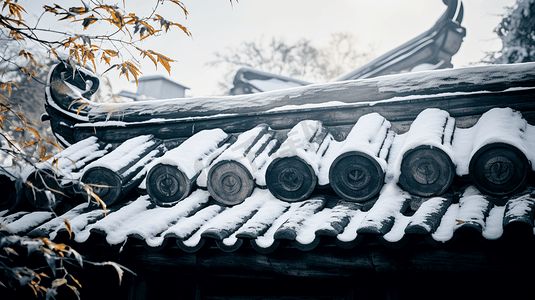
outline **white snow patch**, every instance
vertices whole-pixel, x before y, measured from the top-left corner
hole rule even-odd
[[[445,214],[442,216],[440,224],[436,231],[431,235],[434,240],[441,242],[446,242],[450,240],[453,236],[454,232],[454,228],[457,223],[456,219],[460,208],[458,203],[450,205]]]
[[[255,178],[257,186],[266,186],[266,171],[273,159],[273,155],[269,155],[278,144],[278,142],[275,138],[268,143],[266,148],[255,158],[255,163],[257,167],[258,165],[258,170],[253,174],[253,178]]]
[[[175,224],[171,226],[160,235],[164,237],[168,235],[172,235],[177,237],[179,239],[184,239],[193,234],[197,230],[204,224],[219,214],[225,208],[218,205],[210,205],[191,216],[181,219]],[[200,242],[200,237],[195,244],[196,246],[199,240]]]
[[[388,149],[392,141],[388,143],[384,143],[385,139],[388,141],[387,136],[391,126],[390,122],[378,113],[370,113],[359,118],[357,122],[350,131],[339,152],[338,156],[351,151],[358,151],[366,154],[375,159],[384,171],[386,168],[386,163],[385,159],[379,157],[381,150],[384,145]]]
[[[276,219],[273,224],[264,235],[260,236],[255,239],[256,243],[259,247],[266,248],[270,247],[274,241],[274,235],[278,228],[284,223],[292,216],[293,216],[298,209],[302,205],[298,201],[291,204],[289,209],[283,214]]]
[[[125,166],[129,162],[137,160],[140,156],[145,150],[153,145],[157,141],[153,140],[153,135],[145,135],[133,138],[126,141],[114,150],[102,158],[89,164],[84,170],[88,170],[95,167],[105,167],[116,173],[121,167]]]
[[[95,223],[84,227],[81,231],[72,230],[75,235],[75,241],[79,243],[85,242],[90,235],[92,229],[102,230],[108,234],[106,238],[107,242],[111,245],[123,243],[126,237],[118,237],[113,235],[113,231],[120,230],[122,224],[129,222],[142,212],[146,210],[150,203],[148,195],[140,197],[134,201],[116,211],[109,214]],[[87,224],[87,218],[92,214],[87,214],[84,219],[78,220],[75,219],[72,221],[81,222],[81,225]],[[97,216],[101,216],[104,212],[101,210],[95,210],[90,213],[94,213]],[[72,229],[75,227],[71,224]]]
[[[486,239],[491,240],[497,240],[502,236],[503,232],[503,221],[505,210],[505,206],[494,206],[490,211],[485,223],[482,234]]]
[[[263,92],[277,90],[304,86],[303,85],[295,82],[285,81],[275,78],[271,78],[268,80],[249,80],[248,83],[252,85]]]
[[[374,227],[379,228],[383,226],[383,222],[393,217],[395,218],[400,212],[405,201],[410,198],[410,195],[399,187],[393,182],[384,185],[380,193],[378,200],[368,213],[364,221],[360,225],[363,227]]]
[[[392,171],[393,178],[397,180],[399,179],[402,160],[404,154],[408,151],[421,145],[425,145],[437,148],[443,150],[453,161],[454,153],[455,153],[451,145],[445,142],[449,140],[448,134],[451,134],[455,125],[455,120],[451,117],[447,111],[441,110],[434,108],[428,108],[421,112],[412,123],[409,130],[406,134],[405,140],[403,145],[397,154]]]
[[[532,205],[535,200],[528,194],[527,194],[523,196],[515,199],[508,202],[507,205],[508,210],[505,216],[505,217],[510,218],[512,218],[527,215],[532,209],[530,205]]]
[[[343,232],[337,235],[338,240],[342,241],[343,242],[349,242],[354,241],[357,237],[357,231],[365,217],[366,217],[367,213],[360,210],[356,210],[351,216],[351,217],[350,221],[346,227],[345,227]]]
[[[462,224],[467,222],[474,223],[480,225],[482,229],[485,224],[485,212],[490,202],[474,187],[470,185],[465,191],[463,195],[459,200],[460,210],[457,216],[457,220],[463,221],[457,223],[454,229],[462,227]]]
[[[62,227],[65,228],[65,220],[68,220],[70,224],[70,220],[75,218],[75,217],[79,216],[80,213],[90,205],[86,202],[78,205],[65,213],[64,214],[53,219],[43,224],[37,228],[35,229],[40,230],[48,231],[57,229]]]
[[[323,141],[312,141],[316,135],[320,135],[325,129],[321,121],[305,120],[295,125],[287,134],[287,138],[281,145],[279,149],[273,154],[273,158],[280,158],[296,156],[304,160],[314,171],[316,175],[318,175],[320,162],[324,151],[331,140],[327,135]]]
[[[222,161],[234,161],[240,164],[248,170],[251,175],[256,174],[259,168],[265,164],[265,161],[257,161],[256,151],[257,151],[264,145],[273,139],[274,132],[266,125],[259,125],[248,131],[241,133],[233,144],[219,155],[205,170],[207,175],[212,166]],[[202,176],[199,183],[204,185],[207,179],[206,177]],[[266,159],[265,155],[262,155],[260,159]]]
[[[251,232],[253,233],[260,232],[270,226],[289,208],[291,204],[287,202],[280,200],[276,198],[267,190],[258,190],[259,196],[265,197],[265,202],[260,208],[257,213],[244,224],[234,235],[245,232]]]
[[[208,191],[197,190],[189,196],[172,207],[157,207],[143,211],[131,216],[128,220],[124,221],[121,226],[110,231],[108,230],[108,234],[107,239],[110,244],[116,244],[123,243],[131,235],[136,235],[144,239],[147,244],[152,247],[160,246],[163,242],[164,238],[158,235],[180,219],[185,217],[208,201],[209,195]]]
[[[209,220],[198,230],[190,237],[184,241],[185,246],[193,247],[197,245],[200,241],[202,233],[208,229],[213,228],[221,230],[227,230],[234,229],[238,223],[245,223],[245,218],[249,217],[253,211],[258,210],[263,204],[265,200],[260,189],[255,189],[252,195],[246,199],[241,203],[226,210]]]
[[[324,209],[306,218],[302,225],[298,228],[297,232],[296,241],[304,245],[312,243],[316,237],[315,233],[318,229],[320,225],[321,225],[328,220],[331,214],[332,209],[328,208],[324,208]]]
[[[292,110],[298,110],[316,108],[332,107],[347,106],[356,104],[354,103],[348,103],[337,101],[330,101],[328,102],[318,103],[314,103],[299,105],[286,105],[267,110],[267,112],[276,112]]]
[[[205,130],[198,133],[189,138],[176,148],[168,151],[161,157],[155,160],[154,165],[158,163],[175,166],[181,171],[190,179],[194,177],[198,173],[208,165],[211,156],[218,147],[219,143],[229,136],[221,129],[213,129],[211,130]]]
[[[10,223],[2,226],[7,227],[10,232],[16,234],[20,233],[25,232],[38,226],[42,224],[53,217],[55,215],[51,212],[43,211],[38,211],[26,214],[19,219]]]
[[[409,223],[411,219],[412,218],[408,216],[404,216],[402,213],[398,212],[395,216],[395,220],[394,224],[390,230],[390,231],[386,233],[383,237],[386,241],[391,242],[396,242],[400,241],[403,237],[405,233],[405,229]]]
[[[330,138],[331,140],[328,147],[325,152],[321,159],[319,167],[318,178],[318,185],[322,186],[326,185],[330,183],[329,178],[329,171],[332,164],[336,158],[337,158],[341,148],[342,148],[344,144],[343,140],[342,142],[335,141],[331,136]]]
[[[515,147],[525,154],[528,159],[533,159],[535,155],[535,151],[529,151],[529,146],[533,146],[535,131],[522,116],[520,112],[507,108],[493,108],[482,115],[476,124],[470,128],[466,129],[457,129],[453,141],[453,148],[456,154],[452,159],[456,166],[458,175],[467,175],[469,172],[469,163],[473,156],[479,149],[488,144],[501,142]],[[532,168],[535,167],[532,160]]]
[[[497,76],[506,72],[510,81],[520,80],[533,71],[533,64],[518,64],[516,65],[498,65],[478,67],[472,67],[467,73],[467,69],[461,68],[442,70],[435,70],[431,72],[421,72],[397,75],[384,76],[377,79],[376,78],[380,92],[387,92],[404,93],[419,90],[437,88],[441,86],[453,86],[457,83],[469,83],[474,85],[493,84],[498,84],[503,82],[503,76]]]
[[[429,199],[422,203],[422,204],[414,214],[411,218],[410,224],[416,224],[425,228],[429,233],[432,229],[426,221],[428,220],[430,216],[438,212],[441,206],[446,199],[442,197],[434,197]]]

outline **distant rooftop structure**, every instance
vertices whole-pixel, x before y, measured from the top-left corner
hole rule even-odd
[[[289,77],[244,67],[245,68],[240,68],[235,76],[233,83],[234,87],[230,90],[230,95],[246,94],[270,91],[303,86],[311,84],[312,83]]]
[[[333,80],[341,81],[371,78],[380,76],[427,70],[432,70],[452,68],[451,59],[458,51],[466,34],[465,28],[461,26],[464,13],[463,5],[461,0],[442,0],[448,8],[431,28],[418,36],[358,68]],[[257,93],[308,85],[312,83],[305,82],[292,78],[243,67],[236,74],[229,94],[233,95]]]
[[[144,100],[159,99],[181,98],[185,98],[185,90],[190,88],[175,81],[168,76],[160,75],[147,75],[139,78],[138,81],[137,92],[121,91],[118,96],[130,98],[136,101]]]

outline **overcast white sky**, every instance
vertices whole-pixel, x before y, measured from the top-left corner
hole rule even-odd
[[[372,43],[378,56],[398,46],[430,28],[444,11],[446,7],[441,0],[331,0],[327,1],[307,0],[241,0],[233,5],[227,0],[182,0],[191,14],[185,20],[183,14],[171,4],[165,4],[160,12],[166,18],[173,19],[188,27],[194,38],[189,38],[176,28],[170,33],[162,37],[145,42],[142,46],[163,53],[176,60],[172,65],[171,75],[173,79],[191,88],[186,95],[195,97],[211,95],[217,92],[216,86],[224,72],[205,64],[214,58],[213,53],[229,46],[237,46],[243,41],[262,36],[269,37],[285,37],[289,42],[304,38],[311,39],[316,46],[326,43],[332,33],[341,32],[350,32],[365,44]],[[512,6],[516,0],[464,0],[465,13],[462,24],[468,32],[459,51],[453,58],[454,67],[461,67],[479,61],[486,51],[500,49],[501,43],[492,31],[499,22],[506,6]],[[127,8],[140,12],[154,1],[146,0],[126,0]],[[135,91],[135,86],[113,75],[111,77],[115,92],[124,89]],[[161,67],[156,71],[151,62],[147,61],[142,66],[142,70],[145,75],[168,73]],[[79,5],[74,1],[58,0],[51,2],[62,3],[66,6]],[[19,0],[19,2],[36,4],[34,0]]]

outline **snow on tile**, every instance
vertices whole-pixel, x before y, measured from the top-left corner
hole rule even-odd
[[[486,239],[491,240],[497,240],[502,236],[503,232],[503,221],[505,210],[505,206],[494,206],[490,211],[485,223],[482,234]]]
[[[207,186],[207,179],[209,168],[210,170],[209,166],[213,164],[214,160],[215,160],[225,151],[231,146],[231,143],[226,143],[220,147],[213,152],[206,160],[204,163],[203,161],[204,167],[201,172],[197,178],[196,183],[198,187],[206,188]]]
[[[219,221],[214,221],[211,227],[207,228],[204,232],[212,231],[222,237],[223,244],[230,246],[234,245],[238,240],[237,235],[239,230],[253,218],[257,215],[258,211],[265,206],[266,202],[271,200],[267,200],[269,192],[265,190],[256,189],[259,191],[253,193],[249,198],[248,205],[243,205],[237,209],[230,209],[221,216]],[[268,212],[272,213],[277,211],[272,209],[263,212],[264,216]],[[274,218],[277,216],[269,216],[269,218]],[[257,225],[261,225],[255,222],[254,221]],[[260,221],[257,218],[256,221]],[[202,233],[201,236],[205,236]]]
[[[274,236],[277,239],[288,239],[292,240],[296,238],[300,231],[303,230],[310,229],[315,237],[315,228],[311,228],[315,224],[323,219],[323,215],[319,216],[317,221],[315,218],[312,223],[306,223],[312,218],[325,206],[326,200],[324,196],[316,196],[304,201],[303,201],[297,210],[279,227]],[[307,231],[302,234],[307,235]],[[309,227],[304,228],[305,224]]]
[[[175,166],[185,174],[188,178],[192,178],[209,164],[211,155],[217,150],[219,144],[229,136],[222,129],[213,129],[211,130],[204,130],[197,133],[192,136],[185,141],[178,147],[168,151],[161,157],[155,160],[154,164],[160,163]]]
[[[340,150],[338,156],[351,151],[358,151],[366,154],[373,158],[374,157],[384,171],[386,168],[386,162],[384,158],[380,158],[380,153],[383,147],[389,150],[392,140],[387,138],[391,123],[378,113],[371,113],[360,117],[349,133]]]
[[[444,151],[453,161],[454,153],[453,148],[449,142],[455,126],[455,119],[451,117],[447,111],[434,108],[427,108],[418,115],[412,123],[408,132],[407,133],[403,144],[399,150],[396,149],[396,157],[391,170],[393,179],[395,180],[399,179],[403,157],[406,152],[421,145],[426,145],[437,148]]]
[[[267,125],[259,125],[245,132],[239,134],[236,140],[231,147],[224,151],[212,164],[215,164],[220,161],[227,160],[233,160],[241,162],[246,160],[244,153],[253,146],[261,134],[267,130]]]
[[[272,139],[268,144],[264,150],[257,156],[254,163],[258,166],[258,170],[253,174],[253,178],[254,178],[257,185],[261,187],[267,187],[266,180],[266,172],[269,165],[272,162],[273,158],[272,152],[277,148],[278,144],[278,140]]]
[[[482,229],[485,224],[485,220],[487,217],[491,207],[492,203],[486,199],[486,197],[479,192],[474,186],[469,186],[464,192],[462,196],[459,201],[460,209],[457,218],[458,221],[454,228],[454,230],[467,225],[474,225]]]
[[[175,99],[136,102],[124,104],[104,104],[90,103],[87,107],[89,118],[106,117],[111,110],[113,119],[135,115],[145,116],[148,120],[152,116],[164,114],[178,114],[182,113],[187,117],[208,116],[215,113],[228,114],[238,111],[250,112],[255,111],[265,111],[287,104],[288,99],[319,93],[326,93],[330,91],[357,90],[361,87],[377,86],[379,93],[384,93],[386,97],[394,93],[402,93],[408,96],[414,91],[430,88],[436,88],[443,86],[455,88],[459,84],[468,84],[474,89],[481,84],[503,83],[504,71],[511,80],[523,80],[533,73],[534,64],[530,63],[525,64],[476,67],[468,69],[456,69],[431,71],[379,77],[370,79],[318,84],[313,84],[308,86],[269,92],[235,96],[215,97],[205,97],[186,99],[180,99],[180,106]],[[312,103],[302,103],[303,105],[318,104],[324,105],[332,99],[317,99]],[[417,95],[412,97],[429,98],[429,95]],[[361,105],[374,105],[373,101]],[[469,91],[464,94],[473,93]]]
[[[165,152],[165,147],[162,143],[159,146],[144,155],[139,159],[121,175],[125,178],[132,176],[129,182],[134,182],[140,179],[145,177],[146,173],[147,172],[143,172],[145,166],[150,164],[163,153]]]
[[[397,181],[399,179],[394,177],[399,175],[399,171],[396,167],[397,158],[399,157],[401,152],[404,148],[405,142],[408,136],[408,132],[402,134],[397,134],[393,136],[392,145],[390,149],[387,161],[387,167],[385,175],[385,183],[388,183],[392,181]]]
[[[149,246],[154,247],[160,246],[163,242],[164,238],[158,235],[167,229],[170,225],[175,223],[179,220],[191,214],[208,202],[209,192],[201,190],[196,190],[189,196],[172,207],[161,207],[157,206],[147,210],[139,212],[123,222],[120,227],[116,227],[111,231],[108,230],[107,240],[111,245],[122,243],[130,236],[135,236],[144,240]]]
[[[276,220],[290,208],[291,204],[276,198],[267,190],[261,190],[259,191],[265,199],[265,203],[261,206],[256,214],[251,218],[238,230],[233,234],[234,236],[241,237],[255,238],[264,234],[273,225]]]
[[[289,209],[277,218],[276,219],[269,228],[263,235],[259,236],[255,240],[256,244],[260,247],[265,248],[269,248],[273,244],[275,240],[274,236],[277,231],[291,216],[295,214],[297,210],[301,207],[302,203],[298,202],[293,202],[295,203],[291,203]]]
[[[212,219],[222,212],[226,210],[227,208],[218,204],[213,204],[215,205],[210,205],[200,210],[193,215],[185,218],[180,219],[178,222],[171,226],[160,234],[165,238],[170,237],[174,237],[178,239],[184,240],[188,239],[196,232],[205,224]],[[196,243],[190,242],[190,245],[196,246],[200,240],[200,233],[199,237],[196,241]]]
[[[404,216],[401,212],[397,212],[395,216],[394,224],[393,225],[389,231],[383,235],[383,238],[387,241],[392,243],[397,242],[401,240],[405,234],[405,230],[411,219],[412,218],[408,216]]]
[[[332,209],[328,208],[324,208],[324,209],[312,215],[305,219],[301,226],[297,228],[295,240],[301,244],[306,245],[310,244],[315,240],[316,236],[316,232],[319,228],[319,226],[324,224],[331,216]]]
[[[75,240],[86,238],[92,230],[97,230],[106,234],[106,240],[111,245],[123,244],[129,236],[137,236],[146,240],[149,245],[155,247],[161,245],[163,238],[157,238],[156,235],[168,228],[174,222],[181,218],[186,216],[200,206],[208,201],[209,195],[207,191],[197,190],[187,198],[172,207],[154,207],[149,200],[149,196],[142,196],[130,204],[110,214],[93,224],[89,225],[81,232],[75,232]]]
[[[367,214],[365,219],[361,223],[358,232],[367,232],[380,234],[384,234],[389,231],[394,224],[397,214],[401,212],[406,206],[410,199],[410,195],[399,187],[394,183],[390,183],[383,186],[377,201]]]
[[[118,236],[117,234],[113,234],[116,230],[120,230],[120,232],[125,232],[122,228],[124,224],[135,220],[136,216],[142,212],[147,210],[149,205],[151,205],[148,196],[141,196],[130,204],[125,206],[114,212],[109,213],[109,214],[95,223],[85,226],[81,231],[77,231],[78,228],[72,226],[73,232],[75,235],[75,241],[81,243],[85,242],[91,233],[92,230],[96,230],[107,234],[106,240],[111,245],[115,245],[124,242],[127,236]],[[83,225],[84,221],[83,219],[79,220],[73,219],[82,224]],[[95,214],[99,215],[100,211],[96,209]],[[84,216],[89,218],[89,215]]]
[[[430,236],[436,241],[443,242],[443,243],[448,241],[452,239],[454,233],[454,229],[457,224],[456,220],[459,213],[460,208],[458,203],[450,205],[445,214],[442,216],[440,224],[436,231]]]
[[[354,215],[359,209],[360,205],[356,203],[340,200],[332,208],[324,208],[324,210],[328,209],[330,215],[322,221],[316,225],[316,235],[320,232],[323,234],[331,235],[336,235],[340,234],[349,223]]]
[[[534,135],[535,131],[522,116],[520,112],[512,110],[511,108],[493,108],[483,114],[475,125],[467,129],[460,129],[456,130],[453,141],[453,148],[456,154],[452,159],[456,167],[456,173],[461,176],[469,174],[469,163],[474,154],[482,147],[488,144],[502,142],[514,146],[524,153],[528,159],[533,159],[535,155],[534,148],[529,148],[532,144],[534,138],[528,134]]]
[[[313,169],[315,174],[318,175],[321,158],[323,154],[329,145],[329,143],[333,140],[330,135],[326,134],[326,129],[321,121],[305,120],[295,125],[287,134],[287,137],[276,152],[272,155],[272,159],[290,157],[296,156],[302,159]],[[323,140],[316,139],[323,136]]]
[[[93,162],[86,166],[85,170],[96,167],[105,167],[110,170],[116,172],[121,168],[128,164],[128,162],[132,162],[138,160],[140,156],[145,152],[145,150],[152,146],[157,142],[154,140],[152,135],[143,135],[128,140],[123,143],[104,157],[98,160]]]
[[[355,210],[350,216],[350,221],[341,233],[337,235],[337,239],[343,242],[350,242],[356,239],[357,237],[357,231],[365,217],[366,217],[367,213],[360,210]]]
[[[99,208],[100,209],[93,209],[87,212],[81,214],[69,220],[71,226],[71,230],[74,236],[74,240],[79,243],[83,243],[88,239],[90,234],[89,230],[85,231],[83,230],[89,225],[104,217],[106,213],[104,210]],[[59,231],[66,229],[64,225],[60,223],[50,234],[50,239],[55,239]]]
[[[206,170],[206,175],[208,174],[210,169],[214,165],[221,161],[225,161],[226,160],[238,162],[249,171],[251,175],[256,174],[260,168],[265,164],[267,158],[265,155],[257,156],[257,151],[262,150],[269,146],[273,146],[270,142],[274,137],[274,133],[266,124],[261,124],[248,131],[239,134],[237,140],[228,148],[219,155],[210,165]],[[206,178],[201,179],[201,184],[205,184]]]
[[[242,203],[231,207],[225,210],[205,223],[190,237],[183,242],[187,246],[192,247],[196,246],[199,242],[203,233],[207,230],[214,230],[227,231],[231,234],[243,224],[264,204],[266,200],[263,196],[263,190],[259,189],[255,189],[250,197],[246,198]]]
[[[62,215],[58,216],[47,222],[34,229],[30,234],[34,231],[38,232],[39,231],[46,234],[49,234],[57,228],[65,225],[65,220],[71,221],[73,219],[83,213],[83,211],[87,209],[89,205],[88,203],[82,203],[73,208]]]
[[[248,80],[248,83],[252,85],[258,89],[262,91],[268,91],[284,89],[296,87],[300,87],[303,85],[298,83],[289,81],[285,81],[277,78],[271,78],[267,80],[262,80],[258,79]]]
[[[438,88],[442,86],[449,86],[454,87],[459,84],[470,84],[475,86],[486,84],[499,84],[504,82],[503,75],[506,71],[508,80],[514,81],[521,80],[533,71],[533,64],[517,64],[515,65],[500,65],[476,67],[472,67],[468,69],[459,68],[442,70],[436,70],[428,72],[422,72],[385,76],[377,78],[378,87],[380,92],[408,93],[419,90]]]
[[[332,164],[337,157],[340,150],[344,145],[344,141],[340,142],[337,141],[331,136],[326,137],[331,139],[327,148],[322,157],[319,165],[318,180],[318,185],[324,186],[329,184],[329,171]]]
[[[72,172],[80,170],[88,163],[107,154],[111,145],[107,145],[106,147],[101,147],[97,137],[92,136],[78,142],[68,147],[44,162],[39,163],[34,166],[38,169],[47,169],[52,170],[63,177],[62,184],[67,184],[67,183],[80,178],[80,174]]]
[[[474,136],[476,132],[475,127],[473,126],[469,128],[456,128],[454,135],[452,146],[455,152],[455,155],[452,159],[452,161],[456,167],[456,174],[459,176],[468,175],[469,171],[469,163],[473,147]]]
[[[18,212],[5,216],[7,217],[2,217],[0,220],[0,225],[5,226],[15,221],[28,214],[31,214],[31,212],[20,211],[22,212]]]
[[[257,142],[257,146],[261,146],[265,145],[265,148],[260,152],[256,152],[260,150],[251,150],[251,153],[255,153],[256,155],[253,160],[252,163],[254,167],[252,168],[254,171],[252,174],[256,184],[259,186],[266,186],[266,181],[265,176],[267,168],[272,160],[271,155],[270,155],[278,145],[278,140],[274,139],[274,135],[270,135],[266,134],[263,138],[267,139],[258,143]]]
[[[504,225],[514,222],[519,221],[524,222],[533,227],[533,220],[535,213],[535,199],[531,194],[527,194],[516,198],[511,199],[507,202],[505,211],[504,220]]]
[[[1,225],[7,228],[8,232],[15,234],[23,234],[40,225],[46,222],[54,217],[54,213],[46,211],[34,211],[36,212],[25,214],[16,220],[8,223],[6,219]]]
[[[451,199],[449,199],[442,197],[434,197],[425,201],[418,209],[411,218],[411,219],[407,227],[408,228],[414,227],[413,231],[424,233],[433,233],[438,227],[440,223],[441,218],[451,203]]]

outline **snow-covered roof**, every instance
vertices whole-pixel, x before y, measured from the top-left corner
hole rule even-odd
[[[438,121],[437,115],[448,119],[447,112],[431,109],[424,112],[414,124],[419,127],[413,131],[388,137],[394,139],[387,160],[385,183],[377,198],[361,203],[351,202],[338,197],[317,193],[302,201],[291,203],[276,199],[268,189],[255,188],[252,194],[238,205],[229,206],[215,202],[204,188],[196,188],[188,197],[171,207],[161,207],[153,205],[149,195],[138,195],[124,200],[122,204],[108,207],[106,211],[84,202],[58,216],[49,211],[23,212],[0,212],[2,228],[7,228],[15,234],[47,237],[54,239],[66,234],[65,219],[69,222],[74,241],[81,243],[89,242],[90,237],[96,235],[103,236],[109,245],[122,245],[128,241],[139,241],[147,247],[157,250],[166,247],[167,241],[174,241],[184,251],[193,252],[202,248],[206,240],[214,240],[223,251],[236,251],[248,240],[259,253],[274,252],[280,241],[289,241],[294,247],[306,251],[315,249],[323,240],[333,242],[343,249],[357,247],[365,235],[372,235],[388,247],[400,247],[413,237],[423,236],[433,243],[447,243],[453,240],[461,228],[475,228],[482,238],[488,240],[499,240],[510,224],[524,224],[533,234],[535,201],[532,185],[518,193],[498,198],[486,195],[470,184],[455,188],[461,192],[424,198],[411,194],[398,185],[399,159],[406,150],[422,143],[421,139],[410,137],[416,133],[420,137],[434,130],[425,125]],[[486,144],[500,142],[513,145],[526,155],[532,166],[535,159],[535,126],[527,123],[519,113],[507,108],[489,110],[475,126],[463,129],[446,126],[443,142],[429,140],[430,146],[440,148],[451,157],[459,176],[466,175],[470,158],[476,150]],[[331,149],[338,150],[343,149],[343,142],[331,141]],[[317,158],[320,172],[323,164],[333,160]],[[369,143],[370,153],[379,151]],[[330,156],[328,148],[323,157]],[[122,158],[116,156],[115,163]]]

